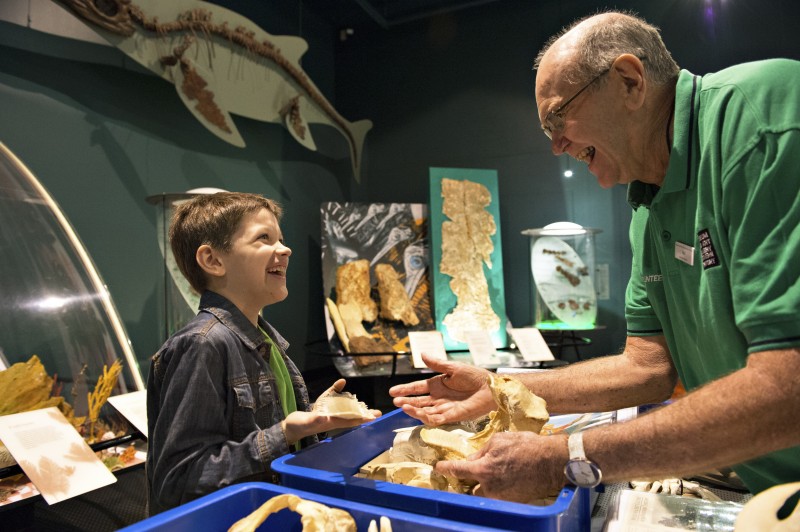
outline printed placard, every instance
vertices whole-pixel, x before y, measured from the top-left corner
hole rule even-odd
[[[414,368],[427,368],[421,357],[423,352],[437,359],[443,360],[447,360],[447,356],[442,335],[439,331],[409,331],[408,336],[412,353],[412,360]]]
[[[146,437],[148,436],[147,409],[146,404],[147,399],[146,390],[141,390],[133,392],[109,397],[108,402],[116,409],[138,430]]]
[[[96,455],[71,424],[56,407],[49,408],[0,417],[0,438],[17,462],[48,504],[53,504],[116,482],[116,478]]]
[[[527,361],[549,361],[555,359],[550,349],[538,328],[526,327],[528,328],[516,328],[509,330],[523,359]]]
[[[488,331],[482,330],[465,331],[468,348],[473,360],[473,364],[478,366],[495,364],[498,362],[497,357],[497,352],[493,344],[492,338]]]

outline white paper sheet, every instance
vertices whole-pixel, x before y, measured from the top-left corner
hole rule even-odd
[[[109,397],[108,402],[116,409],[138,430],[146,437],[148,436],[147,410],[146,407],[146,389],[138,391]]]
[[[545,361],[554,360],[554,356],[538,328],[516,328],[509,330],[524,360],[529,361]]]
[[[497,358],[497,352],[493,344],[492,339],[488,331],[482,330],[476,330],[472,331],[465,331],[465,335],[468,346],[474,365],[481,366],[497,364],[499,361]]]
[[[4,416],[0,417],[0,438],[17,462],[48,504],[53,504],[116,482],[116,477],[111,473],[60,411],[54,407]]]
[[[409,331],[408,335],[412,354],[412,360],[414,368],[427,368],[421,357],[423,352],[437,359],[443,360],[447,360],[447,356],[442,335],[439,331]]]

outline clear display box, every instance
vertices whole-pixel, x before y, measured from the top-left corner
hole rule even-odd
[[[597,328],[597,295],[595,289],[595,235],[602,230],[567,222],[558,222],[544,227],[524,230],[522,234],[530,236],[530,255],[534,297],[534,327],[543,330],[587,330]]]

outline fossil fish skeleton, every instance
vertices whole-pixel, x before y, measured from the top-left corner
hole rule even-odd
[[[373,125],[368,119],[350,123],[338,113],[299,65],[299,60],[307,49],[307,42],[300,37],[271,35],[246,18],[226,8],[196,0],[52,0],[67,9],[105,39],[141,65],[174,84],[180,98],[192,114],[210,131],[230,144],[240,147],[246,146],[232,119],[233,114],[261,121],[283,124],[295,140],[310,150],[316,150],[316,144],[309,131],[309,124],[324,124],[337,129],[348,141],[354,177],[359,181],[364,138]]]

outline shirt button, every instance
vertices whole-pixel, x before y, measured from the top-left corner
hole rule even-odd
[[[668,231],[664,230],[662,233],[662,239],[665,241],[669,241],[671,238],[671,233]]]

